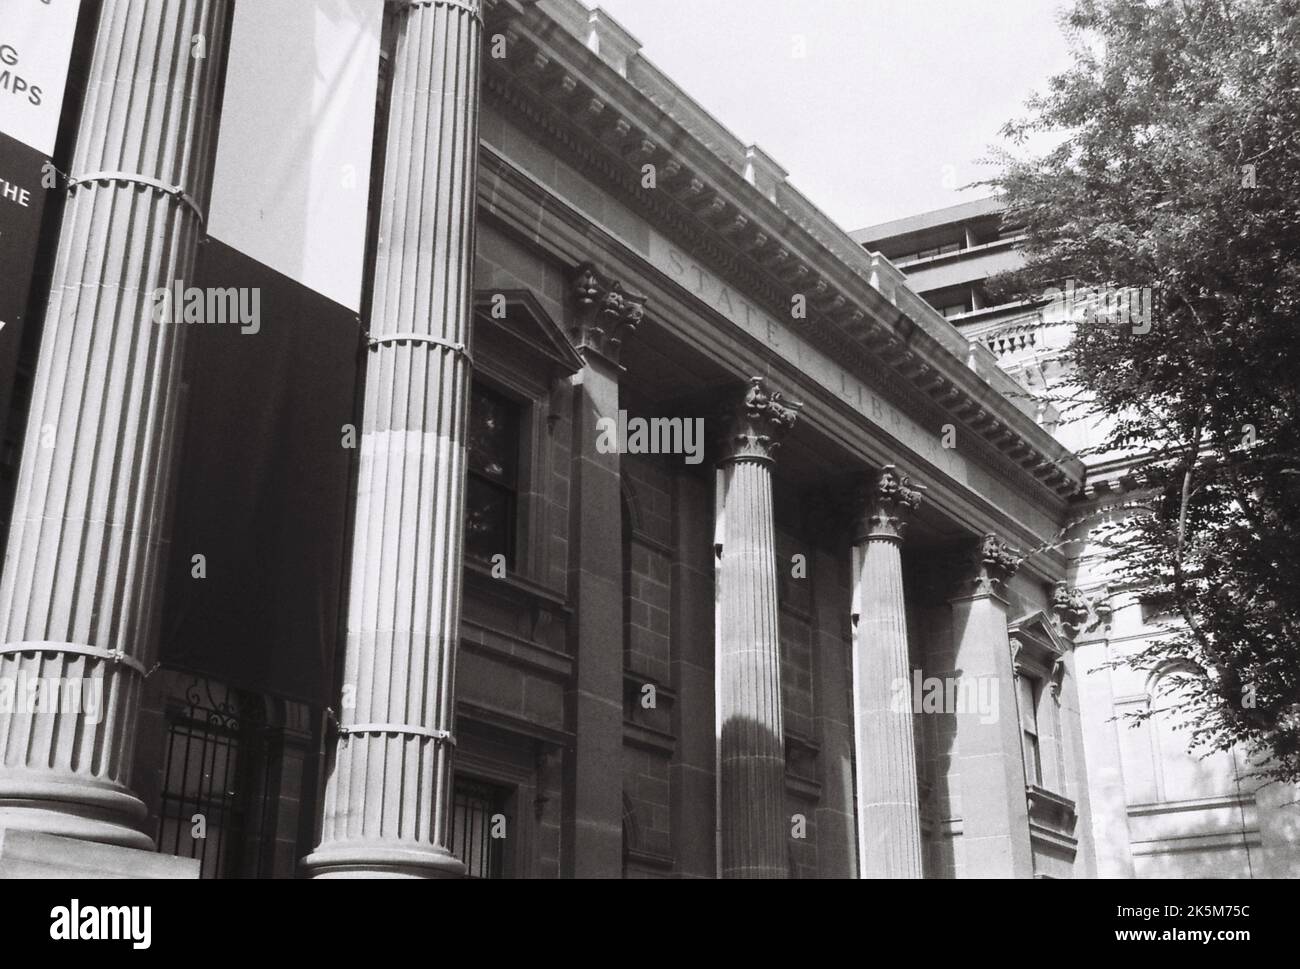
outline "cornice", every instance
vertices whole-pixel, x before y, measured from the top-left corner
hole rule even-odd
[[[481,150],[479,198],[480,218],[540,257],[569,267],[591,257],[652,294],[652,300],[663,320],[703,317],[724,324],[726,319],[710,306],[696,303],[694,297],[657,270],[625,240],[602,227],[486,143]],[[779,361],[784,384],[800,388],[805,403],[819,410],[821,420],[832,422],[823,429],[839,437],[845,445],[880,466],[901,455],[896,443],[883,428],[865,421],[829,388],[801,374],[797,364],[783,358]],[[915,453],[907,463],[945,497],[934,502],[937,506],[947,504],[947,512],[979,533],[992,529],[1017,536],[1022,544],[1035,547],[1057,528],[1049,525],[1048,532],[1024,524],[1010,513],[1011,505],[1002,505],[955,480],[923,456]],[[1053,517],[1066,510],[1061,500],[1027,476],[1005,475],[999,483],[1026,504]],[[1064,574],[1066,558],[1060,551],[1050,550],[1027,561],[1028,568],[1044,582],[1054,582]],[[713,327],[700,327],[697,336],[705,346],[714,341]],[[886,389],[876,387],[882,396],[897,404]]]
[[[598,224],[486,142],[481,150],[478,195],[481,224],[487,224],[539,258],[567,268],[589,258],[649,294],[656,324],[679,328],[679,338],[724,365],[736,355],[722,348],[732,342],[717,331],[728,322],[718,311],[695,298],[652,265],[627,240]],[[1056,516],[1067,509],[1058,498],[1025,476],[1005,475],[997,483],[1034,510],[1049,516],[1050,524],[1033,527],[1012,512],[1019,503],[998,501],[954,479],[921,454],[913,454],[907,463],[916,474],[931,483],[930,503],[980,534],[991,530],[1015,538],[1027,548],[1035,548],[1058,528]],[[879,467],[903,454],[884,428],[865,420],[832,390],[804,374],[792,360],[777,357],[772,370],[789,389],[798,389],[808,412],[818,414],[819,428],[849,450]],[[1058,549],[1049,549],[1027,560],[1024,566],[1041,581],[1054,584],[1066,571],[1066,557]],[[748,356],[732,374],[738,379],[755,370],[763,356]],[[854,512],[847,510],[835,535],[843,538],[847,520]],[[688,320],[697,321],[689,330],[680,329]],[[712,325],[697,325],[699,320],[712,321]]]
[[[545,133],[547,144],[577,159],[580,170],[600,177],[676,236],[691,240],[691,253],[742,284],[747,296],[760,299],[779,316],[787,313],[794,293],[807,296],[809,317],[801,329],[806,337],[868,377],[873,385],[923,401],[969,433],[966,440],[997,454],[1059,499],[1075,494],[1083,482],[1083,464],[984,379],[922,323],[894,305],[870,284],[871,257],[864,252],[854,257],[831,248],[809,218],[786,212],[723,159],[717,156],[543,12],[531,9],[507,29],[508,58],[486,60],[485,89],[489,97]],[[658,189],[641,188],[641,165],[656,165]],[[989,365],[988,379],[1005,381],[1011,394],[1019,386]],[[946,342],[965,342],[954,330]]]

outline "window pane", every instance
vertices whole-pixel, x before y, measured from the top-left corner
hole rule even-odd
[[[514,566],[514,552],[517,479],[520,449],[521,410],[519,405],[476,381],[472,388],[468,443],[469,471],[467,485],[465,551],[468,556],[488,561],[498,554],[506,556],[507,564]]]
[[[1041,694],[1041,683],[1029,675],[1022,673],[1016,678],[1018,712],[1022,730],[1022,738],[1026,778],[1028,783],[1042,786],[1042,766],[1037,717],[1038,700]]]
[[[1037,721],[1037,683],[1029,676],[1022,674],[1016,679],[1017,687],[1019,712],[1022,729],[1027,733],[1037,736],[1038,732]]]
[[[468,445],[470,470],[480,475],[512,488],[516,485],[520,445],[519,432],[519,406],[513,402],[477,383],[472,388]]]
[[[489,560],[498,553],[506,556],[507,564],[513,564],[514,550],[514,493],[492,481],[472,473],[467,477],[465,551],[467,555],[480,559]]]
[[[1042,768],[1038,737],[1026,730],[1023,734],[1026,776],[1029,783],[1041,786],[1042,782]]]

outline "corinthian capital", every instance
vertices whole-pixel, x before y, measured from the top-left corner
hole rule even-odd
[[[868,485],[860,491],[859,498],[861,513],[855,530],[854,541],[859,542],[866,539],[882,539],[901,540],[911,515],[920,504],[924,487],[913,483],[908,475],[901,472],[893,465],[887,465],[872,477]]]
[[[959,585],[962,594],[976,596],[1000,593],[1005,584],[1016,571],[1020,563],[1020,552],[995,535],[988,533],[979,539],[965,575],[960,578]]]
[[[801,404],[785,401],[781,393],[767,390],[762,377],[752,377],[744,395],[736,405],[725,414],[727,432],[723,444],[721,457],[722,461],[743,460],[771,460],[785,435],[795,423]]]
[[[1071,587],[1065,581],[1056,582],[1052,593],[1051,608],[1059,629],[1071,638],[1075,638],[1084,627],[1089,614],[1089,602],[1081,590]]]
[[[575,303],[575,322],[572,330],[574,343],[581,350],[593,350],[618,364],[624,339],[632,333],[643,318],[646,297],[627,293],[621,284],[601,275],[591,263],[583,263],[576,270],[573,281],[572,290]]]

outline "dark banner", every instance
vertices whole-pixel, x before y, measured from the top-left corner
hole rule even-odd
[[[352,423],[360,334],[355,314],[211,238],[202,245],[193,278],[154,296],[155,324],[188,328],[186,358],[189,386],[185,396],[171,556],[165,591],[161,658],[165,664],[210,675],[233,685],[315,703],[328,702],[339,611],[352,450],[344,446],[344,426]]]
[[[6,425],[26,314],[31,277],[36,256],[46,192],[41,182],[49,159],[44,154],[0,132],[0,436]]]

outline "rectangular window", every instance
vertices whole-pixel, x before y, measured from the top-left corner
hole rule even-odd
[[[505,812],[508,792],[503,789],[458,776],[455,782],[450,840],[452,853],[466,866],[468,878],[504,878],[505,868],[505,849],[510,833],[510,821]]]
[[[1033,678],[1021,672],[1017,679],[1018,704],[1023,738],[1026,777],[1028,783],[1038,786],[1042,786],[1042,767],[1037,714],[1038,700],[1041,694],[1041,684]]]
[[[504,555],[508,565],[514,567],[519,480],[521,405],[476,381],[472,386],[468,440],[468,467],[466,505],[465,551],[468,556],[487,561],[499,554]]]

